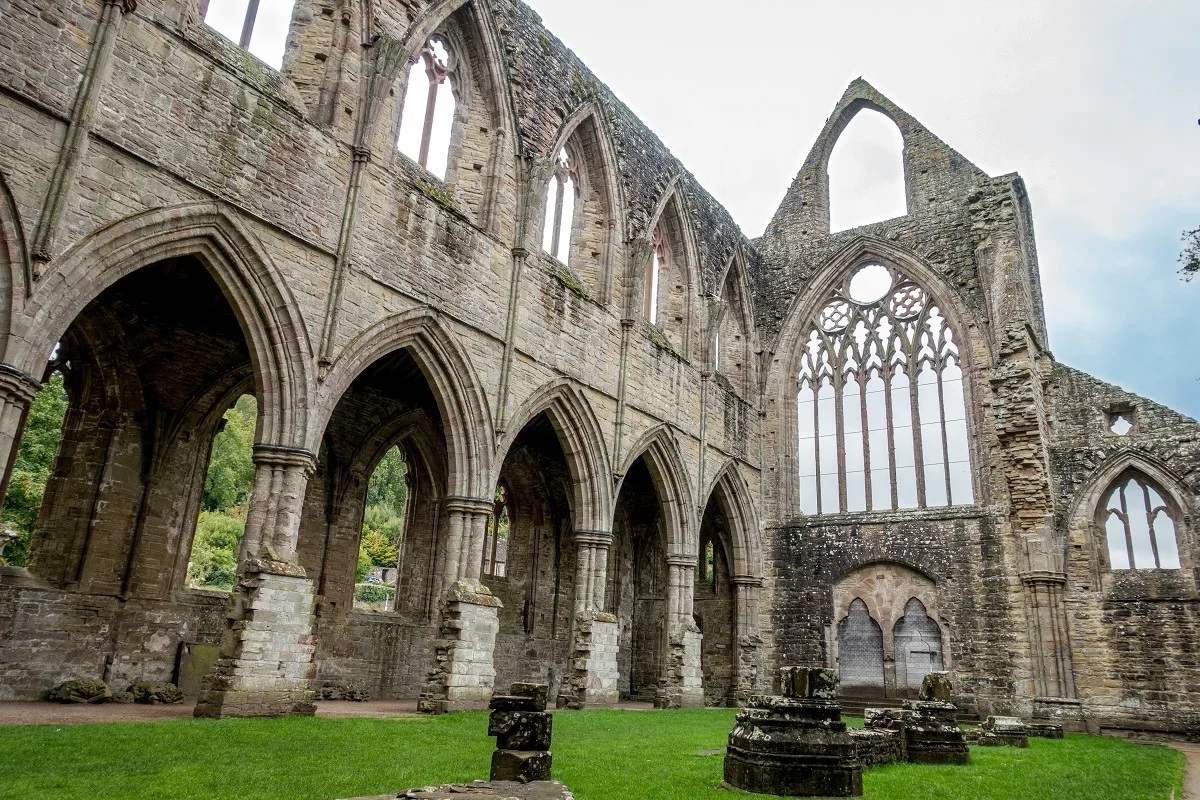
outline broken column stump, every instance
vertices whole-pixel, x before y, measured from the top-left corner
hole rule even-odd
[[[780,672],[783,696],[751,696],[730,734],[724,764],[725,781],[734,787],[752,792],[785,796],[849,797],[862,795],[862,765],[856,754],[856,745],[841,718],[841,707],[836,701],[837,676],[832,669],[785,666]]]
[[[549,688],[546,684],[513,683],[509,695],[494,695],[491,701],[488,735],[497,737],[497,749],[493,754],[490,776],[491,781],[514,781],[522,783],[550,780],[552,756],[551,751],[552,716],[545,710]]]
[[[980,734],[977,743],[984,746],[1006,746],[1023,748],[1028,747],[1029,730],[1026,724],[1018,718],[1005,716],[989,716],[980,726]]]
[[[923,681],[918,701],[905,701],[903,719],[907,757],[909,762],[925,764],[949,764],[964,765],[969,763],[969,751],[964,732],[957,722],[957,708],[951,700],[951,684],[947,672],[933,672],[926,675]]]

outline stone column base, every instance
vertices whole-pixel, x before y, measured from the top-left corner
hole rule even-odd
[[[450,588],[438,638],[435,642],[434,665],[428,675],[426,687],[418,703],[418,711],[437,714],[451,711],[487,708],[494,689],[495,675],[493,652],[499,627],[498,610],[503,604],[482,586],[476,588],[460,581]]]
[[[568,708],[576,709],[606,707],[615,707],[619,700],[618,680],[619,676],[617,659],[618,647],[618,623],[614,613],[587,611],[576,616],[574,626],[573,676],[570,682],[571,692],[566,704]]]
[[[660,685],[655,701],[656,708],[699,708],[705,706],[701,665],[701,650],[702,636],[695,623],[680,625],[669,637],[667,676]]]
[[[219,658],[213,672],[203,680],[194,716],[216,718],[229,716],[272,717],[294,714],[311,715],[315,712],[311,682],[315,675],[314,654],[316,647],[313,586],[300,566],[264,560],[250,562],[232,597],[227,629],[223,634]]]
[[[1081,732],[1087,730],[1086,717],[1081,701],[1077,699],[1067,698],[1035,697],[1032,701],[1032,708],[1031,717],[1036,721],[1044,721],[1051,722],[1061,725],[1065,731]]]

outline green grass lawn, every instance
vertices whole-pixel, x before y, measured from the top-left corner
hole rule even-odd
[[[486,713],[476,712],[442,716],[378,719],[181,720],[165,722],[54,726],[0,727],[0,798],[52,798],[56,800],[184,800],[188,798],[242,798],[257,800],[321,800],[393,792],[406,787],[486,778],[494,740],[486,736]],[[866,770],[864,777],[866,797],[900,800],[1168,800],[1173,789],[1179,798],[1185,758],[1174,750],[1098,737],[1071,734],[1063,741],[1031,739],[1029,749],[973,748],[969,767],[931,767],[902,764]],[[665,712],[599,711],[557,713],[554,718],[554,776],[572,788],[579,800],[727,800],[738,795],[716,788],[722,777],[722,756],[699,754],[723,746],[733,722],[733,709]]]

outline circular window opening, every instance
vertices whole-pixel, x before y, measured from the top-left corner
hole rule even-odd
[[[868,304],[880,300],[890,289],[892,282],[892,277],[889,271],[883,266],[879,264],[868,264],[857,271],[852,277],[849,284],[849,290],[850,298],[859,304]]]

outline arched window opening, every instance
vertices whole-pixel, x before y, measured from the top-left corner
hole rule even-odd
[[[402,450],[394,445],[385,454],[376,467],[368,483],[360,540],[353,607],[358,610],[389,611],[394,609],[403,554],[410,484],[408,466]]]
[[[501,482],[495,491],[493,511],[488,521],[484,545],[483,572],[484,576],[503,578],[507,573],[507,567],[511,518],[510,493],[507,486]]]
[[[835,289],[804,340],[797,386],[798,454],[801,508],[805,513],[816,514],[959,505],[973,503],[963,375],[957,339],[933,297],[902,274],[877,262],[862,265]]]
[[[69,362],[58,360],[59,350],[57,346],[49,367],[52,371],[31,403],[12,469],[0,516],[0,566],[22,567],[26,564],[41,508],[47,482],[51,474],[61,438],[69,400],[63,370],[69,368]]]
[[[436,36],[429,38],[415,61],[410,66],[397,146],[400,151],[440,179],[445,179],[456,104],[453,88],[451,52],[443,40]]]
[[[1157,489],[1141,473],[1127,473],[1118,479],[1107,494],[1103,509],[1103,524],[1108,546],[1110,566],[1112,570],[1181,569],[1178,547],[1175,518],[1171,508]]]
[[[647,320],[652,324],[658,324],[659,318],[659,300],[661,280],[669,265],[665,240],[665,236],[661,224],[655,227],[652,237],[652,253],[650,261],[647,266],[644,314]]]
[[[567,149],[562,148],[556,158],[554,172],[548,183],[543,242],[543,250],[564,264],[569,263],[574,227],[575,210],[579,188],[578,172],[576,162]]]
[[[715,590],[716,581],[715,560],[715,549],[714,542],[708,538],[703,547],[703,552],[701,562],[698,566],[701,580],[709,585],[709,588]]]
[[[238,548],[243,535],[254,478],[253,448],[258,409],[255,397],[247,394],[241,396],[225,413],[213,440],[201,503],[187,569],[187,584],[190,588],[231,591],[236,580]]]
[[[205,23],[276,70],[281,68],[295,0],[210,0],[205,16]]]
[[[837,626],[838,648],[837,664],[841,686],[845,693],[853,695],[882,694],[884,687],[884,648],[882,630],[878,622],[872,617],[866,604],[861,598],[856,598],[851,602],[847,616],[840,621]]]
[[[864,109],[855,115],[839,137],[828,161],[830,230],[834,232],[907,215],[906,189],[903,166],[903,139],[898,128],[887,116],[870,109]]]
[[[943,669],[942,642],[940,629],[936,622],[928,616],[925,605],[915,597],[909,600],[905,608],[905,615],[899,619],[893,629],[897,685],[912,691],[919,690],[926,674]]]

